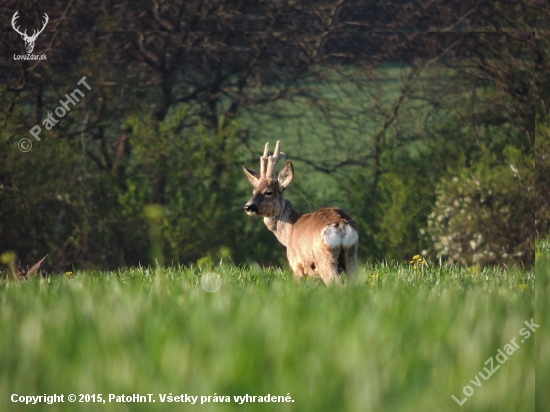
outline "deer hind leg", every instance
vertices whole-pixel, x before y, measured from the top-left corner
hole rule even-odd
[[[334,282],[340,285],[340,281],[338,269],[338,258],[340,254],[341,248],[332,248],[328,247],[323,250],[323,254],[317,258],[315,263],[318,272],[320,276],[327,285],[329,285]]]
[[[357,244],[350,247],[342,247],[343,267],[344,271],[346,274],[346,279],[347,283],[354,281],[356,279],[358,271],[357,258]]]
[[[348,224],[347,223],[344,227],[345,234],[342,240],[342,248],[344,272],[346,273],[346,278],[347,282],[355,280],[358,270],[357,260],[358,238],[357,229]]]

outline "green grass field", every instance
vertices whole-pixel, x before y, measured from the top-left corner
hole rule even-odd
[[[535,339],[532,335],[521,344],[520,330],[534,317],[535,293],[533,272],[491,269],[432,266],[416,270],[407,263],[363,266],[357,284],[328,288],[313,278],[296,285],[289,271],[225,265],[215,268],[223,282],[218,292],[208,293],[201,286],[201,268],[131,269],[118,272],[83,272],[19,282],[0,280],[0,411],[157,411],[205,410],[342,411],[528,411],[535,406]],[[495,357],[514,337],[519,346],[487,381],[479,378],[487,358]],[[65,403],[28,405],[10,402],[11,395],[64,394]],[[153,394],[154,403],[108,403],[108,395]],[[290,396],[294,402],[276,403],[255,402],[235,403],[233,396]],[[106,403],[67,403],[69,394],[101,394]],[[195,405],[161,402],[159,394],[199,396]],[[462,401],[466,384],[474,391],[461,408],[450,396]],[[214,396],[230,396],[231,402],[214,402]],[[213,397],[201,406],[201,396]]]

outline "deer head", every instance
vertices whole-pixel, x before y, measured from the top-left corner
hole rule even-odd
[[[260,158],[260,172],[255,171],[244,166],[242,167],[247,178],[254,188],[252,197],[245,206],[246,213],[251,216],[273,217],[279,215],[284,206],[283,190],[292,182],[294,175],[293,166],[291,161],[287,161],[277,178],[275,175],[275,168],[278,161],[286,156],[280,150],[280,142],[278,141],[273,155],[269,155],[269,143],[266,143],[264,153]]]
[[[42,32],[45,28],[49,20],[48,14],[44,13],[44,20],[42,28],[39,30],[34,30],[33,35],[29,37],[26,33],[27,29],[22,33],[16,25],[16,21],[18,17],[18,11],[16,11],[12,18],[12,26],[15,31],[20,34],[25,43],[25,47],[28,54],[32,53],[34,48],[36,39]]]

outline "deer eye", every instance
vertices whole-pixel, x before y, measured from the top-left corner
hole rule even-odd
[[[263,195],[268,196],[270,196],[274,193],[270,191],[267,191],[263,193],[265,194]]]

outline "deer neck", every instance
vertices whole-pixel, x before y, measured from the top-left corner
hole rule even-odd
[[[279,241],[286,247],[290,236],[291,229],[294,224],[299,218],[300,214],[293,209],[291,202],[285,199],[283,208],[278,216],[270,217],[265,217],[264,222],[268,228],[270,230],[274,233]]]

